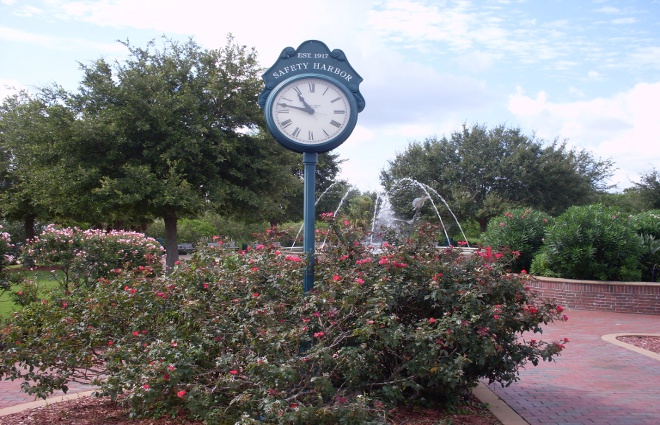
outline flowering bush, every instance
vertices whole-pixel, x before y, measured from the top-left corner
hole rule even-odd
[[[1,334],[7,348],[0,364],[0,371],[7,378],[33,380],[23,388],[42,397],[72,379],[84,379],[84,372],[93,372],[102,388],[101,393],[113,396],[124,393],[134,415],[154,416],[184,414],[211,423],[377,423],[386,420],[388,408],[400,403],[429,402],[454,403],[483,377],[506,385],[516,380],[518,369],[527,363],[537,364],[559,354],[568,340],[549,342],[520,338],[523,333],[541,332],[541,324],[564,319],[561,306],[535,298],[528,285],[529,276],[505,273],[512,255],[487,249],[465,256],[455,250],[434,248],[439,232],[424,226],[414,238],[396,245],[384,244],[379,253],[359,242],[365,237],[344,221],[328,216],[326,249],[316,256],[314,289],[306,294],[301,293],[305,259],[266,241],[245,251],[209,249],[197,253],[192,260],[164,277],[134,269],[121,271],[111,278],[103,279],[83,297],[67,296],[32,304],[14,315]]]
[[[617,209],[600,205],[596,205],[571,207],[555,220],[555,224],[548,229],[543,246],[533,261],[531,269],[533,274],[578,279],[629,281],[639,281],[641,277],[640,259],[642,254],[642,241],[629,224],[628,218],[619,214]]]
[[[122,231],[82,230],[78,228],[59,228],[54,225],[48,225],[39,236],[34,238],[27,247],[27,255],[33,259],[39,265],[59,268],[63,273],[63,279],[60,283],[63,290],[69,291],[77,287],[94,285],[100,278],[105,278],[124,268],[147,268],[153,275],[162,272],[162,262],[163,248],[155,239],[145,237],[142,233]]]
[[[511,264],[512,271],[517,272],[530,269],[532,259],[543,243],[545,229],[552,224],[553,218],[548,214],[528,208],[524,208],[510,210],[500,217],[496,217],[489,221],[488,227],[482,237],[483,244],[499,249],[507,248],[520,254]]]
[[[6,267],[13,262],[12,250],[13,246],[10,235],[6,232],[2,231],[3,228],[0,224],[0,294],[9,289],[12,283],[11,274],[7,271]]]

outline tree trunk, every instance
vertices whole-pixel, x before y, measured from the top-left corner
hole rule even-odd
[[[177,217],[175,211],[166,211],[164,216],[165,232],[165,247],[167,256],[166,263],[167,273],[169,274],[179,260],[178,248],[177,225]]]
[[[35,236],[35,216],[33,215],[28,215],[24,217],[24,222],[25,242],[26,242],[34,238]]]
[[[477,218],[477,221],[479,225],[481,233],[485,232],[486,231],[489,219],[487,218]]]

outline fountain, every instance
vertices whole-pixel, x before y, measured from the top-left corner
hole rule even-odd
[[[369,243],[375,246],[382,244],[382,239],[377,236],[376,229],[381,227],[393,229],[399,233],[403,232],[402,225],[413,225],[419,218],[423,207],[428,200],[430,202],[444,232],[447,243],[451,241],[444,222],[431,194],[435,195],[444,205],[453,218],[460,231],[469,249],[469,244],[466,236],[460,223],[444,198],[435,190],[431,187],[416,180],[411,178],[398,179],[388,193],[378,194],[375,204],[371,230],[371,234]],[[401,183],[410,183],[416,186],[422,190],[425,195],[416,198],[412,200],[413,217],[409,220],[400,219],[395,216],[389,200],[391,194]]]

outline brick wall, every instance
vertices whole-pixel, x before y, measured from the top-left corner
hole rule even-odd
[[[530,286],[543,297],[555,299],[561,305],[570,308],[581,310],[595,310],[628,313],[660,315],[660,283],[642,282],[621,282],[574,280],[557,278],[538,277],[530,282]]]

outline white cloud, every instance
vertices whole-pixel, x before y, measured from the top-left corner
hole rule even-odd
[[[540,91],[534,98],[527,96],[521,89],[509,97],[508,109],[527,127],[535,129],[538,136],[546,139],[567,138],[570,145],[588,150],[596,156],[604,159],[611,158],[619,169],[612,182],[619,184],[619,189],[629,187],[632,181],[638,180],[639,175],[660,164],[660,122],[657,118],[657,112],[660,108],[660,83],[639,83],[628,91],[619,93],[608,98],[599,98],[583,101],[557,103],[550,101],[546,93]]]

